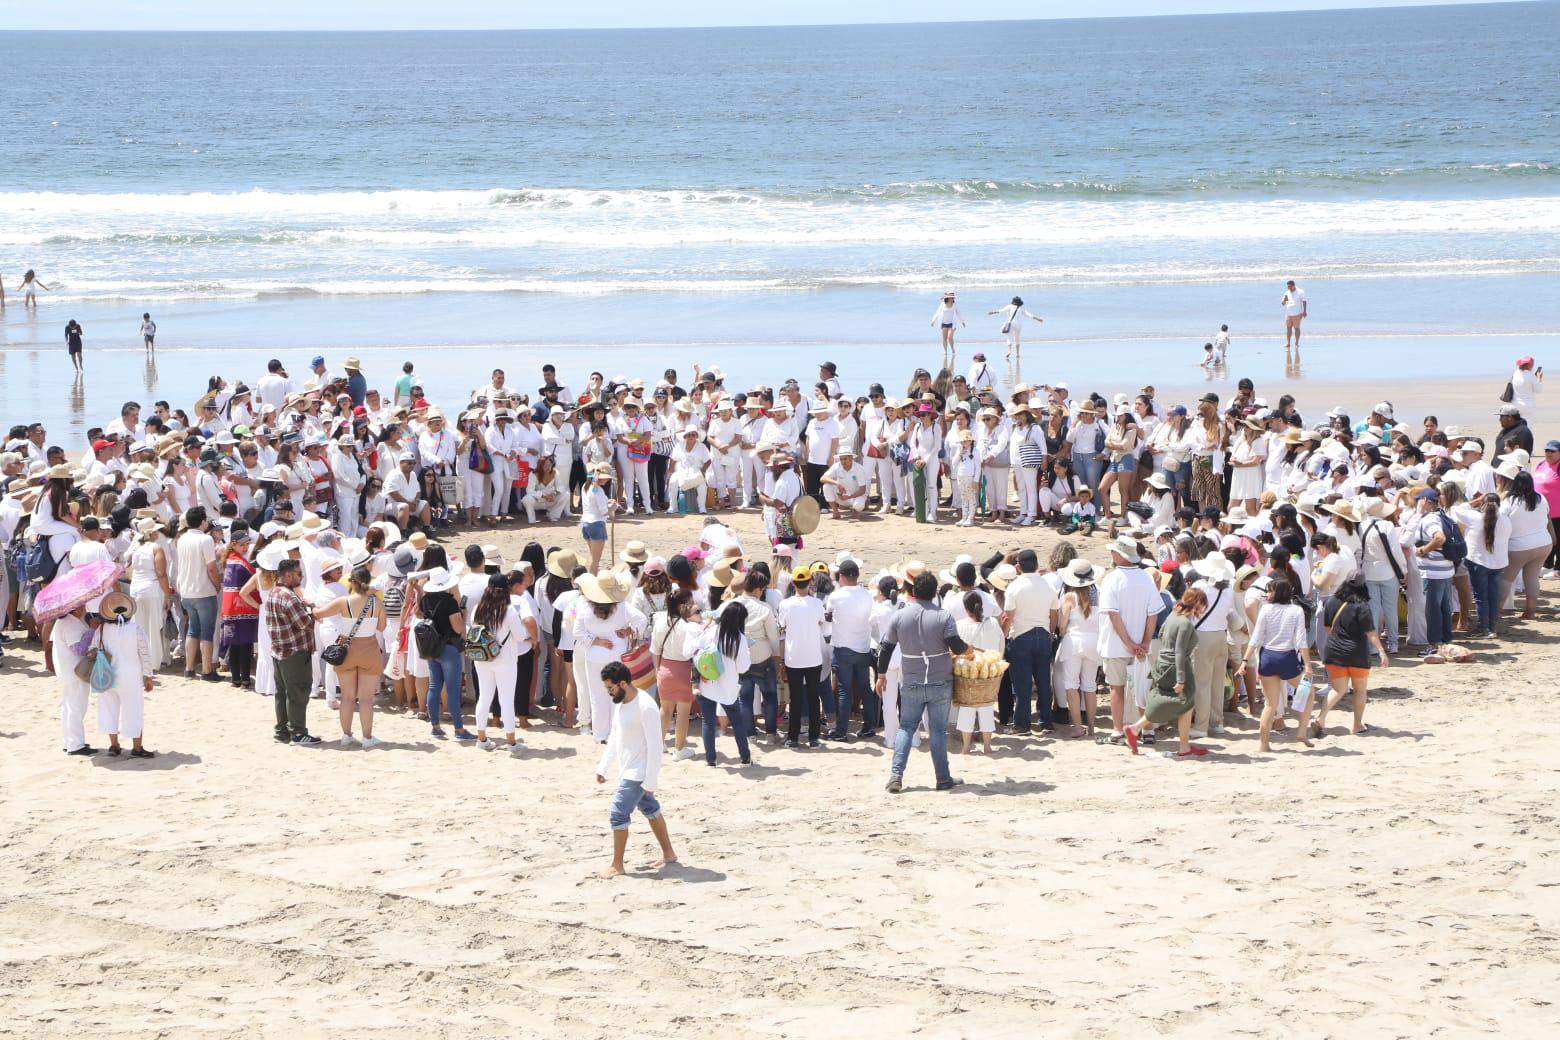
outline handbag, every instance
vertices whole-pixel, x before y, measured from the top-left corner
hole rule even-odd
[[[1025,439],[1019,445],[1018,457],[1019,465],[1023,468],[1038,469],[1043,465],[1044,453],[1040,445],[1036,443],[1030,435],[1026,435]]]
[[[647,690],[655,684],[655,672],[653,660],[648,644],[640,644],[631,648],[622,655],[621,661],[629,671],[631,684],[641,690]]]
[[[473,439],[468,461],[468,471],[483,474],[491,474],[493,470],[492,458],[489,451]]]
[[[101,645],[102,632],[100,628],[96,634],[98,645],[94,647],[89,645],[85,650],[81,651],[80,656],[73,669],[75,676],[84,682],[90,681],[93,671],[97,654],[103,651]],[[88,635],[88,644],[92,639],[91,633]]]
[[[365,598],[364,604],[347,635],[339,637],[321,652],[321,658],[324,663],[334,667],[341,665],[347,659],[349,643],[355,638],[360,627],[373,605],[374,597],[370,596]]]
[[[1499,400],[1503,403],[1511,403],[1514,399],[1514,386],[1509,380],[1500,396]]]
[[[865,450],[866,457],[872,459],[880,459],[884,457],[882,451],[875,442],[868,440]]]
[[[1012,315],[1004,324],[1001,328],[1001,334],[1006,335],[1010,334],[1013,324],[1019,318],[1020,308],[1014,304]]]

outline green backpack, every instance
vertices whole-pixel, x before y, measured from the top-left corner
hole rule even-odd
[[[463,657],[474,662],[490,662],[496,659],[510,636],[506,635],[502,641],[496,640],[482,625],[474,624],[467,627],[463,643]]]

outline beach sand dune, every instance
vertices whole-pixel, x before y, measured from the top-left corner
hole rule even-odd
[[[433,741],[413,717],[380,713],[381,750],[338,750],[334,714],[314,702],[310,728],[331,742],[308,751],[273,744],[268,698],[165,678],[148,701],[150,762],[67,758],[59,750],[55,687],[33,650],[8,651],[3,676],[13,706],[0,730],[0,935],[1,1035],[23,1037],[763,1037],[1141,1035],[1545,1036],[1560,1024],[1553,993],[1560,953],[1560,780],[1541,713],[1552,699],[1560,625],[1548,614],[1466,666],[1403,664],[1378,675],[1368,736],[1348,737],[1346,711],[1312,752],[1278,739],[1273,756],[1257,756],[1254,726],[1242,725],[1196,765],[1077,742],[997,737],[997,754],[955,760],[965,787],[937,795],[925,751],[912,758],[905,795],[886,796],[887,751],[861,742],[797,754],[763,744],[743,770],[728,739],[718,768],[666,761],[660,791],[682,864],[652,872],[653,845],[641,819],[631,833],[628,878],[602,882],[609,787],[594,784],[595,745],[550,725],[528,732],[518,757]],[[1011,546],[1011,536],[894,520],[824,525],[805,557],[827,559],[847,543],[874,570],[907,552],[941,566],[956,553]],[[618,528],[669,552],[695,538],[690,519]],[[735,522],[749,546],[759,543],[755,515]],[[524,538],[496,536],[508,556]]]

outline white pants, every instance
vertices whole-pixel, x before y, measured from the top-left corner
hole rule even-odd
[[[1016,481],[1019,512],[1021,517],[1033,519],[1039,516],[1039,506],[1038,469],[1019,466],[1013,469]]]
[[[584,650],[577,650],[570,665],[574,675],[576,694],[576,721],[579,726],[591,726],[593,715],[587,675],[586,656]]]
[[[882,508],[887,510],[896,498],[898,489],[897,468],[889,458],[864,459],[865,464],[869,467],[878,490]]]
[[[631,514],[634,510],[634,487],[637,485],[644,510],[647,514],[653,512],[648,460],[636,461],[625,456],[620,460],[618,468],[621,479],[621,489],[625,503],[625,512]]]
[[[966,734],[977,732],[982,733],[995,733],[994,705],[979,707],[959,705],[957,711],[955,727],[959,733]]]
[[[1065,497],[1056,493],[1051,487],[1043,487],[1038,489],[1036,498],[1041,513],[1048,513],[1056,509],[1063,504]]]
[[[337,528],[342,537],[356,537],[360,534],[358,512],[359,490],[336,484],[333,489],[337,506]]]
[[[978,477],[960,477],[956,483],[957,496],[960,500],[961,517],[963,522],[972,523],[979,503],[979,481]]]
[[[702,480],[692,488],[684,491],[679,487],[676,479],[677,473],[673,473],[671,480],[669,495],[672,499],[671,504],[675,511],[678,496],[686,496],[691,512],[695,511],[700,514],[705,514],[707,510],[707,483]]]
[[[1009,467],[999,467],[987,465],[983,467],[982,472],[985,478],[985,491],[988,511],[1006,513],[1008,506],[1008,488],[1010,477]]]
[[[857,513],[865,510],[867,503],[867,493],[865,489],[861,490],[855,497],[839,501],[840,490],[832,485],[825,485],[823,489],[824,498],[831,507],[837,503]]]
[[[493,457],[493,471],[489,476],[490,491],[488,511],[488,516],[506,516],[513,481],[519,476],[514,460]]]
[[[743,449],[741,457],[742,507],[752,507],[757,501],[756,495],[761,483],[762,467],[754,451],[750,449]]]
[[[586,681],[590,702],[591,725],[593,738],[600,742],[606,741],[611,734],[612,702],[600,673],[605,661],[593,662],[586,660]]]
[[[927,521],[935,524],[939,498],[937,487],[938,480],[941,470],[941,459],[929,459],[924,462],[925,512]]]
[[[898,689],[902,680],[902,672],[896,668],[891,668],[884,674],[885,684],[882,700],[883,720],[883,734],[884,746],[893,750],[899,728]],[[912,739],[912,747],[918,747],[922,741],[918,729]]]
[[[167,645],[164,633],[164,622],[167,612],[166,600],[162,589],[154,584],[134,594],[135,616],[146,634],[152,672],[158,672],[162,667],[166,657]]]
[[[723,454],[718,451],[712,451],[712,460],[708,472],[710,485],[720,494],[724,495],[734,490],[739,473],[738,458],[738,449],[734,448],[731,452]]]
[[[74,751],[86,745],[84,720],[89,698],[89,685],[75,677],[74,671],[57,658],[57,663],[62,664],[57,673],[62,686],[61,697],[61,718],[65,751]]]
[[[142,737],[144,720],[144,704],[142,688],[138,678],[134,684],[126,684],[126,688],[122,690],[117,687],[98,693],[98,728],[100,732],[134,739]]]
[[[463,477],[463,508],[476,511],[480,515],[488,515],[487,506],[490,498],[489,475],[468,470]]]
[[[514,735],[516,728],[516,720],[513,695],[517,676],[517,657],[512,654],[505,654],[490,662],[477,661],[473,662],[478,688],[478,698],[474,717],[478,729],[485,729],[493,700],[497,698],[504,731],[506,735]]]
[[[1021,326],[1017,315],[1014,320],[1009,326],[1009,331],[1005,334],[1006,348],[1009,355],[1016,355],[1019,351],[1021,344]]]
[[[522,505],[525,511],[528,521],[534,523],[536,519],[536,511],[538,507],[542,508],[547,520],[556,522],[560,520],[567,506],[567,493],[562,493],[550,504],[542,503],[528,491],[522,498]]]

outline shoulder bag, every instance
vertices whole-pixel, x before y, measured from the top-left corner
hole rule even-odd
[[[370,595],[365,597],[365,601],[348,634],[339,637],[321,652],[321,658],[324,663],[334,667],[340,665],[346,660],[350,641],[355,638],[362,623],[373,608],[375,597]]]

